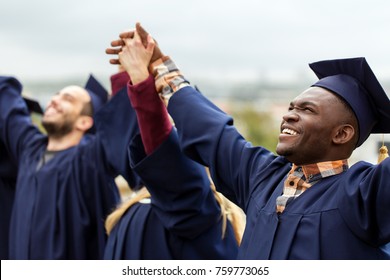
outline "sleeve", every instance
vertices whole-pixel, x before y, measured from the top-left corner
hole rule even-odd
[[[111,83],[111,87],[112,95],[114,96],[124,88],[125,88],[130,81],[130,78],[127,72],[126,71],[122,71],[111,76],[110,79]]]
[[[353,232],[361,238],[374,246],[379,246],[384,244],[390,242],[390,186],[389,182],[390,174],[390,158],[388,158],[378,165],[371,166],[371,164],[361,162],[353,165],[347,173],[348,174],[339,191],[341,192],[339,204],[339,208],[344,220]]]
[[[21,95],[22,87],[19,81],[12,77],[0,77],[0,134],[1,138],[13,161],[18,162],[22,152],[38,137],[43,137],[36,126],[32,123],[27,106]]]
[[[164,104],[157,94],[155,87],[154,79],[151,74],[145,81],[134,86],[129,84],[128,91],[129,97],[133,108],[135,109],[142,139],[145,150],[148,155],[152,153],[168,136],[172,128],[172,125],[169,118],[168,113]]]
[[[131,165],[144,182],[152,196],[152,204],[165,227],[173,233],[186,238],[193,239],[217,224],[221,219],[220,209],[211,190],[208,176],[204,167],[186,157],[180,150],[176,132],[173,128],[170,134],[166,140],[149,156],[143,157],[139,150],[142,142],[139,136],[137,143],[132,145],[129,153]]]
[[[200,93],[191,87],[184,87],[175,93],[171,98],[168,106],[168,110],[174,121],[177,128],[181,147],[187,155],[196,161],[209,167],[212,177],[217,188],[222,193],[245,210],[254,186],[258,184],[251,183],[251,177],[259,176],[262,170],[266,170],[268,165],[277,158],[269,151],[261,147],[254,147],[242,137],[233,125],[233,119],[222,111]],[[270,168],[267,172],[271,172]],[[272,165],[276,167],[279,165]]]
[[[132,138],[139,133],[136,115],[130,104],[127,94],[127,87],[123,87],[95,116],[96,128],[96,138],[92,145],[86,145],[89,153],[88,157],[97,164],[102,164],[104,169],[112,176],[122,175],[131,187],[139,186],[140,182],[139,178],[130,168],[127,151]]]
[[[120,72],[110,77],[113,97],[97,114],[95,119],[97,130],[96,144],[89,148],[91,152],[89,157],[95,158],[98,163],[101,161],[113,176],[122,175],[131,187],[137,187],[141,184],[141,180],[131,169],[127,154],[128,147],[131,141],[139,132],[138,119],[136,113],[129,100],[128,89],[133,92],[143,92],[142,86],[130,87],[130,78],[127,72]],[[149,110],[143,110],[136,106],[141,111],[140,116],[144,122],[143,129],[144,138],[148,139],[152,146],[147,146],[150,150],[154,150],[156,146],[166,138],[171,128],[169,120],[159,119],[157,123],[163,122],[164,126],[162,127],[164,130],[161,135],[160,126],[153,124],[151,130],[145,122],[149,123],[150,118],[162,117],[160,114],[147,115],[155,108],[149,108]],[[153,78],[146,84],[150,87],[154,88],[154,81]],[[166,108],[161,104],[157,103],[157,107],[166,111]]]

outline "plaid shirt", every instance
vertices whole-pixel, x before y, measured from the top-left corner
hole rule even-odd
[[[342,173],[348,169],[348,164],[347,160],[340,160],[334,161],[323,162],[301,166],[296,166],[294,163],[284,183],[283,194],[277,198],[276,203],[276,210],[278,213],[282,213],[289,202],[290,202],[296,198],[309,188],[319,181],[324,178]]]
[[[177,91],[182,88],[186,86],[190,86],[189,82],[187,81],[181,73],[178,68],[172,60],[167,56],[165,56],[160,59],[156,60],[149,68],[150,71],[153,75],[155,79],[156,88],[161,97],[165,102],[169,102],[170,97]]]

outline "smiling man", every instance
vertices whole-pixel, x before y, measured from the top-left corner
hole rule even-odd
[[[84,88],[79,86],[69,86],[62,89],[51,98],[42,119],[42,124],[47,131],[47,135],[41,133],[36,126],[32,124],[26,105],[21,96],[21,84],[13,77],[0,77],[0,117],[1,139],[18,167],[15,198],[10,227],[9,258],[14,259],[102,259],[107,236],[104,227],[104,220],[119,201],[119,194],[114,179],[119,174],[123,175],[131,185],[136,182],[127,166],[127,149],[130,137],[137,131],[135,115],[128,112],[131,107],[126,94],[117,95],[106,104],[108,93],[92,75]],[[125,112],[127,117],[117,113]]]
[[[371,133],[390,133],[390,102],[364,58],[319,61],[310,65],[320,80],[293,100],[282,119],[279,140],[276,150],[278,157],[262,147],[254,147],[237,132],[230,117],[222,112],[188,85],[176,91],[171,88],[173,95],[170,99],[168,109],[177,126],[183,150],[192,158],[210,167],[214,181],[222,192],[243,208],[247,215],[247,224],[238,257],[244,259],[389,259],[390,255],[381,248],[390,241],[390,188],[387,180],[390,176],[390,159],[376,166],[362,161],[349,168],[348,160],[354,149],[362,144]],[[153,69],[157,73],[163,68],[160,64]],[[156,84],[162,78],[157,75]],[[166,60],[166,65],[173,62]]]
[[[301,94],[291,102],[287,112],[283,117],[283,121],[281,127],[281,132],[276,150],[277,153],[286,157],[292,162],[298,165],[330,160],[335,157],[342,158],[348,158],[351,152],[357,143],[357,123],[350,108],[339,98],[333,94],[329,94],[328,90],[318,87],[312,87]],[[337,138],[333,139],[328,139],[338,128],[340,133],[336,134]],[[333,145],[329,145],[331,140],[334,141]],[[348,141],[349,145],[343,145]]]
[[[389,259],[390,255],[383,248],[390,240],[390,191],[388,179],[390,175],[390,158],[386,159],[376,166],[363,161],[349,167],[348,160],[354,149],[362,144],[371,133],[390,133],[390,101],[364,58],[339,59],[317,62],[309,65],[320,80],[294,99],[282,119],[280,136],[275,155],[262,147],[256,147],[244,139],[233,125],[233,119],[221,110],[190,85],[170,58],[163,57],[142,67],[147,68],[155,78],[154,94],[158,93],[169,103],[168,110],[176,125],[182,150],[191,158],[210,168],[212,177],[219,191],[238,204],[247,215],[246,227],[238,255],[239,259]],[[131,58],[136,62],[142,61],[145,50],[137,42]],[[145,88],[150,79],[140,82],[140,87]],[[112,50],[112,54],[122,53]],[[156,45],[154,50],[161,51]]]

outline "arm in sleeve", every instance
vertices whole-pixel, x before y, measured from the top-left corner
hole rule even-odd
[[[200,93],[191,87],[184,87],[175,93],[171,98],[168,106],[168,110],[174,121],[178,131],[181,147],[188,156],[200,163],[209,167],[216,186],[222,193],[245,210],[251,194],[252,189],[255,185],[251,180],[251,176],[257,176],[264,170],[266,170],[268,165],[276,159],[275,155],[261,147],[253,147],[251,143],[245,140],[233,125],[233,119],[222,111]]]
[[[115,74],[110,77],[111,86],[111,90],[112,96],[114,96],[124,88],[127,86],[130,81],[130,78],[127,72],[126,71],[122,71]]]
[[[390,185],[389,181],[390,175],[390,158],[388,158],[378,165],[373,165],[361,162],[357,163],[350,168],[340,189],[341,194],[339,204],[339,208],[342,216],[352,231],[361,238],[374,246],[384,245],[390,241]]]
[[[152,106],[145,109],[132,98],[138,113],[134,110],[129,101],[130,93],[137,94],[145,91],[144,87],[154,88],[154,80],[152,76],[146,82],[136,86],[131,85],[130,78],[127,72],[121,72],[111,76],[112,92],[114,96],[97,115],[96,119],[98,130],[98,138],[102,143],[103,148],[105,152],[105,156],[108,160],[108,164],[115,174],[118,172],[125,178],[131,187],[136,187],[141,184],[137,175],[131,170],[127,155],[128,146],[132,138],[139,133],[139,128],[138,123],[144,123],[141,127],[141,133],[147,144],[145,146],[148,152],[153,150],[168,136],[172,126],[164,115],[159,114],[161,110],[166,110],[161,101],[157,96],[146,95],[141,96],[150,98],[155,102],[150,103]],[[144,103],[149,104],[149,99]],[[158,100],[153,100],[155,96]],[[158,125],[162,122],[162,126]]]
[[[193,239],[214,226],[221,226],[221,215],[220,208],[216,201],[213,193],[210,187],[210,182],[208,176],[204,167],[185,156],[180,150],[177,135],[175,129],[172,129],[170,134],[166,140],[151,154],[147,156],[140,153],[142,142],[139,136],[138,143],[132,145],[129,151],[130,161],[132,167],[142,179],[151,194],[153,207],[166,228],[172,232],[182,237]]]
[[[122,175],[131,187],[137,187],[140,183],[139,177],[131,170],[127,155],[127,151],[132,138],[139,133],[136,115],[130,104],[127,94],[127,87],[125,86],[96,114],[95,119],[97,131],[96,134],[96,139],[92,145],[88,145],[89,153],[90,158],[103,165],[106,170],[113,176]]]
[[[142,140],[145,150],[148,155],[152,153],[169,135],[172,127],[165,105],[156,93],[155,85],[153,76],[151,74],[145,81],[134,86],[129,84],[128,93],[131,103],[136,112]]]
[[[168,110],[174,121],[178,131],[181,147],[186,154],[196,161],[210,168],[211,175],[218,189],[227,197],[245,210],[255,184],[250,182],[252,175],[261,173],[273,161],[277,158],[269,151],[261,147],[254,147],[240,135],[233,125],[233,119],[221,110],[199,92],[192,88],[172,60],[168,57],[164,57],[151,64],[152,73],[155,77],[156,90],[168,104]],[[271,168],[267,172],[272,172]]]
[[[222,225],[218,222],[220,218],[220,209],[215,200],[205,168],[184,156],[180,150],[176,132],[172,128],[166,108],[164,104],[156,92],[153,76],[151,74],[146,80],[134,86],[129,85],[128,93],[132,104],[137,114],[140,130],[140,134],[142,141],[138,140],[138,145],[135,145],[136,141],[131,146],[129,154],[134,170],[139,174],[152,196],[152,202],[157,214],[166,228],[180,236],[193,239],[213,226]],[[143,154],[145,150],[147,155]]]
[[[19,81],[11,77],[0,77],[0,136],[13,161],[18,162],[21,154],[29,144],[30,145],[35,139],[44,137],[39,131],[37,127],[32,123],[27,106],[21,95],[22,87]]]

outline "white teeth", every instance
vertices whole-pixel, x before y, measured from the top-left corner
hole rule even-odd
[[[284,134],[295,135],[299,134],[295,131],[287,128],[283,129],[282,132]]]
[[[52,114],[56,112],[56,111],[53,107],[49,107],[46,111],[46,114]]]
[[[56,109],[53,107],[48,107],[46,110],[44,115],[47,116],[53,115],[57,113],[58,113],[57,109]]]

